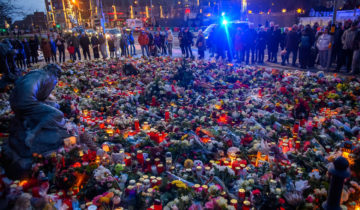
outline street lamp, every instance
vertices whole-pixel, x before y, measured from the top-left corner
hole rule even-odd
[[[282,9],[282,13],[286,13],[288,11],[286,9]]]

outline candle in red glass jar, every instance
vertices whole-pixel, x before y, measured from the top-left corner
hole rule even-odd
[[[140,130],[140,126],[138,118],[137,120],[136,118],[134,122],[135,130],[138,131]]]
[[[156,158],[154,159],[155,165],[161,164],[160,163],[160,158]]]
[[[295,143],[295,147],[297,150],[300,149],[300,141],[296,141]]]
[[[230,204],[236,209],[237,209],[237,205],[238,203],[236,199],[231,199]]]
[[[162,164],[158,164],[157,166],[157,170],[158,174],[160,174],[164,172],[164,165]]]
[[[165,113],[165,120],[167,123],[170,119],[170,115],[169,110],[166,110]]]
[[[159,187],[162,183],[162,178],[161,177],[157,177],[156,180],[157,180],[157,184]]]
[[[251,209],[251,205],[250,201],[247,200],[243,202],[242,210],[250,210]]]
[[[240,199],[244,199],[245,197],[245,189],[239,189],[238,192],[238,196]]]
[[[299,122],[295,122],[293,129],[293,133],[298,133],[299,131],[299,125],[300,127]]]
[[[125,165],[128,166],[132,165],[131,164],[131,157],[129,156],[127,156],[124,161],[125,161]]]
[[[144,164],[144,158],[142,150],[138,150],[137,153],[137,159],[140,165],[143,166]]]

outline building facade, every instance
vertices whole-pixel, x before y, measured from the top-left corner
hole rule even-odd
[[[46,30],[47,28],[47,21],[46,16],[44,12],[34,12],[33,14],[27,15],[24,19],[19,21],[15,21],[13,25],[17,28],[19,29],[33,31],[39,31]]]

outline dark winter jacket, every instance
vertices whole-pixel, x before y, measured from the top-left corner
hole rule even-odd
[[[287,34],[286,41],[286,45],[285,45],[287,50],[297,50],[300,42],[300,38],[298,33],[296,32],[298,31],[291,31]]]
[[[84,35],[86,36],[81,36],[80,41],[80,46],[84,49],[89,49],[90,41],[88,37],[89,36]]]

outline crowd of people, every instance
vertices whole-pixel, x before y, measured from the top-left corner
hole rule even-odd
[[[292,56],[291,65],[297,67],[298,62],[300,68],[305,69],[316,67],[323,70],[330,70],[332,64],[336,64],[335,70],[340,71],[342,67],[346,67],[346,73],[359,73],[360,63],[360,42],[359,21],[349,21],[344,23],[332,24],[322,28],[316,23],[312,26],[295,25],[283,29],[271,22],[266,26],[259,25],[256,29],[252,23],[243,27],[232,28],[228,31],[220,24],[212,28],[206,38],[200,29],[196,36],[187,28],[182,28],[177,36],[182,55],[186,58],[195,58],[192,48],[194,45],[198,50],[198,59],[205,59],[205,50],[208,50],[209,56],[218,59],[225,59],[230,62],[234,61],[247,64],[264,64],[265,52],[267,52],[267,62],[278,63],[278,57],[281,57],[281,65],[290,65],[290,56]],[[66,49],[70,60],[90,59],[92,54],[94,59],[102,58],[107,59],[109,54],[110,58],[122,56],[136,56],[135,43],[139,44],[141,49],[141,55],[145,57],[154,56],[172,56],[175,36],[171,30],[160,30],[153,32],[146,30],[141,30],[136,41],[132,30],[124,28],[120,34],[93,34],[89,36],[85,33],[63,36],[60,34],[50,35],[46,38],[39,39],[36,35],[29,40],[25,38],[21,40],[12,38],[11,43],[16,51],[16,64],[22,69],[38,62],[38,49],[41,49],[45,62],[64,62]]]

